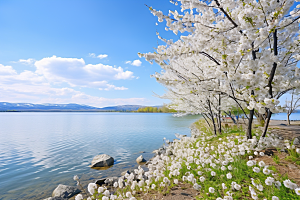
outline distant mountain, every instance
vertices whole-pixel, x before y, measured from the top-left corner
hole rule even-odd
[[[39,112],[46,111],[134,111],[141,107],[145,107],[146,106],[136,105],[124,105],[114,106],[99,108],[91,106],[78,104],[42,104],[22,103],[16,103],[0,102],[0,111],[35,111]]]
[[[140,107],[144,107],[146,106],[136,105],[118,105],[120,106],[115,106],[107,107],[99,108],[103,111],[135,111],[139,109]]]

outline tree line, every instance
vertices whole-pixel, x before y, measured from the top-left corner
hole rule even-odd
[[[167,106],[158,107],[154,107],[148,106],[150,107],[141,107],[135,112],[151,113],[173,113],[177,112],[176,110],[168,108]]]

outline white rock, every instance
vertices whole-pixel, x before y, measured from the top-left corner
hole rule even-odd
[[[71,186],[59,184],[55,190],[53,191],[52,196],[52,197],[69,198],[81,192],[80,191],[76,186]]]
[[[137,163],[146,162],[146,161],[141,154],[136,160]]]

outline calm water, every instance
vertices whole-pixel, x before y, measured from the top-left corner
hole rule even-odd
[[[287,120],[287,114],[285,113],[280,113],[272,115],[272,118],[270,119],[281,120]],[[292,113],[290,116],[290,120],[300,120],[300,113]]]
[[[146,151],[142,154],[147,160],[153,156],[152,151],[160,147],[163,143],[163,136],[171,140],[175,138],[174,134],[177,133],[190,135],[190,131],[189,126],[200,117],[198,116],[174,117],[170,114],[130,113],[0,113],[0,200],[27,199],[42,199],[51,196],[52,192],[58,184],[77,185],[72,176],[78,175],[85,185],[97,178],[112,176],[118,176],[123,170],[137,168],[135,160],[140,154],[139,151]],[[113,167],[106,170],[98,171],[88,167],[94,156],[104,153],[114,157],[115,163]]]

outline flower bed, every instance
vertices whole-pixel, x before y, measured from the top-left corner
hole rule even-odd
[[[284,143],[272,134],[265,138],[258,141],[259,136],[258,132],[254,133],[254,139],[247,140],[244,132],[236,127],[236,128],[227,129],[222,135],[215,136],[207,128],[199,126],[198,128],[192,127],[192,137],[187,137],[176,134],[179,140],[175,140],[166,147],[166,154],[156,155],[148,164],[149,171],[145,171],[140,167],[133,173],[127,174],[116,181],[111,189],[100,187],[93,183],[89,183],[88,190],[91,195],[88,199],[100,199],[104,200],[113,199],[127,199],[131,200],[138,199],[151,195],[155,196],[159,193],[164,195],[168,195],[173,187],[175,187],[182,183],[191,185],[198,193],[194,198],[199,199],[229,200],[232,199],[266,199],[270,200],[285,199],[300,199],[300,187],[295,183],[288,179],[287,175],[283,176],[279,173],[275,167],[266,165],[264,161],[255,161],[259,158],[266,156],[261,150],[272,147],[279,148],[292,145],[286,141]],[[82,195],[77,195],[76,200],[84,199]],[[295,153],[300,151],[294,148]]]

